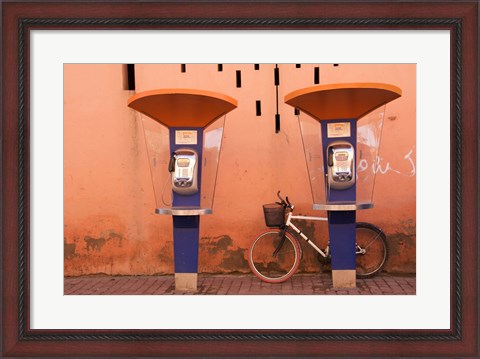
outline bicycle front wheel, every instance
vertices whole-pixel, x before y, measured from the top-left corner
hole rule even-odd
[[[385,264],[388,257],[388,244],[384,232],[379,228],[370,223],[358,222],[356,225],[356,272],[358,278],[366,278],[371,277],[380,272]]]
[[[259,235],[250,246],[248,260],[251,269],[255,276],[264,281],[270,283],[278,283],[286,281],[294,274],[298,267],[302,253],[300,245],[294,236],[287,231],[283,237],[284,230],[278,229],[276,230],[269,230]]]

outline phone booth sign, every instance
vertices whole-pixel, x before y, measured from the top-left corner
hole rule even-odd
[[[199,232],[200,215],[211,214],[212,212],[217,172],[226,114],[237,107],[237,101],[226,95],[207,91],[190,89],[158,89],[139,93],[128,99],[128,106],[142,114],[142,124],[148,155],[150,172],[152,180],[156,203],[155,213],[163,215],[171,215],[173,219],[175,285],[177,290],[197,290]]]
[[[393,85],[377,83],[347,83],[322,85],[297,90],[285,96],[285,102],[302,112],[298,117],[302,136],[313,201],[313,209],[327,211],[328,216],[330,244],[332,259],[332,272],[333,286],[337,288],[352,288],[356,286],[356,210],[372,208],[375,179],[375,172],[363,170],[362,163],[376,163],[380,144],[385,105],[389,102],[401,96],[401,89]]]

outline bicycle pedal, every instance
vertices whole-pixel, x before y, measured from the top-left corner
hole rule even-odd
[[[317,254],[317,260],[323,265],[327,265],[331,263],[331,258],[329,257],[325,257],[320,254]]]
[[[331,264],[323,264],[325,265],[321,265],[321,271],[324,272],[330,272],[332,271]]]

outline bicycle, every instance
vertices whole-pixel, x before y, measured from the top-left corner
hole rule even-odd
[[[329,243],[323,251],[291,222],[296,219],[328,221],[328,218],[307,216],[293,215],[294,207],[289,201],[288,196],[284,199],[280,196],[280,190],[276,194],[281,201],[263,206],[266,224],[270,229],[260,234],[252,243],[249,249],[248,260],[251,269],[254,275],[263,281],[270,283],[280,283],[289,279],[297,270],[303,254],[300,238],[306,241],[318,253],[317,257],[322,265],[330,264],[331,258]],[[381,271],[387,260],[389,251],[386,236],[382,230],[373,224],[362,222],[356,222],[356,266],[357,278],[369,278]]]

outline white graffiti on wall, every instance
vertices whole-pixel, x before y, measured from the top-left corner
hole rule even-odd
[[[410,151],[403,156],[405,163],[399,164],[397,168],[392,167],[391,162],[385,162],[383,158],[377,155],[376,158],[372,163],[365,159],[360,160],[357,167],[357,173],[366,171],[370,168],[375,175],[379,173],[383,175],[391,172],[406,176],[412,177],[416,175],[416,165],[413,157],[414,155],[415,145]],[[406,170],[402,168],[407,167]]]

